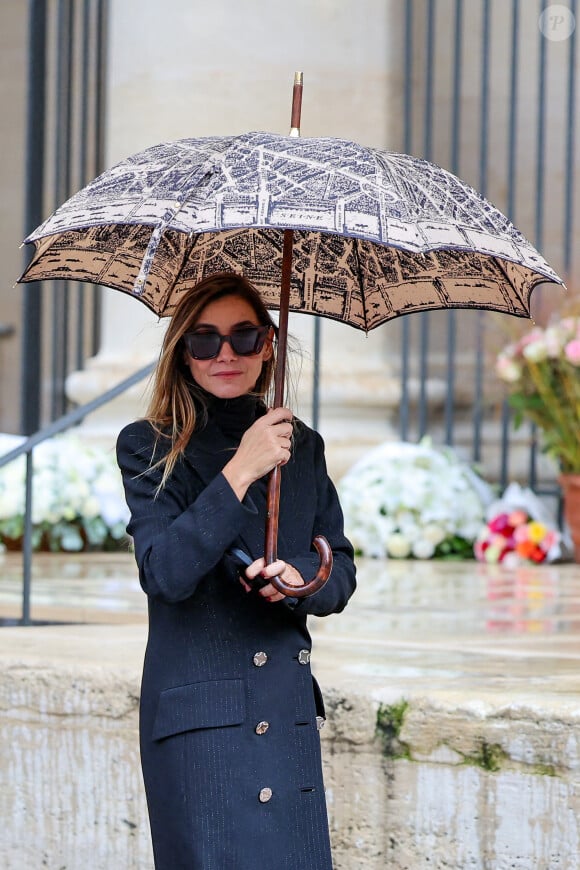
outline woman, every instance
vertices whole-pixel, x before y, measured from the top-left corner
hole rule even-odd
[[[118,438],[118,457],[131,516],[128,531],[133,537],[141,584],[149,599],[149,635],[143,672],[140,713],[141,756],[157,870],[256,870],[332,870],[318,731],[323,715],[322,699],[309,667],[311,640],[306,625],[306,614],[325,615],[342,610],[356,587],[353,551],[343,532],[342,514],[333,485],[327,475],[321,438],[284,408],[266,410],[264,400],[273,378],[275,327],[256,289],[239,275],[224,273],[205,279],[181,301],[166,331],[147,417],[126,427]],[[333,550],[334,566],[327,584],[311,597],[287,599],[267,580],[277,574],[294,587],[315,575],[319,556],[310,548],[314,534],[325,534]],[[278,464],[283,464],[277,561],[266,567],[263,557],[267,473]],[[243,549],[252,560],[242,578],[228,554],[233,546]]]

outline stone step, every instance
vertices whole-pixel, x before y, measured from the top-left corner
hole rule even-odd
[[[325,693],[328,721],[321,733],[336,870],[444,868],[494,870],[574,870],[580,866],[579,679],[580,566],[541,566],[508,572],[474,563],[360,561],[358,591],[344,614],[312,620],[313,666]],[[3,628],[0,632],[0,726],[5,750],[0,761],[0,777],[9,786],[0,791],[0,812],[6,821],[0,834],[0,863],[8,870],[39,866],[152,868],[137,752],[137,712],[139,677],[146,637],[145,598],[138,586],[131,556],[95,558],[34,557],[33,615],[66,617],[74,624]],[[0,590],[0,617],[18,609],[18,558],[6,556]]]

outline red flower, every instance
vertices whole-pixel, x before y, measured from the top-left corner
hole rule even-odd
[[[538,563],[544,561],[546,554],[543,549],[531,541],[528,540],[517,543],[515,550],[524,559]]]
[[[511,537],[513,532],[513,528],[509,522],[509,517],[507,513],[502,513],[493,518],[488,524],[490,531],[497,534],[501,534],[505,537]]]

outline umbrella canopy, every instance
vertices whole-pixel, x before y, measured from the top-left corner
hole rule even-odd
[[[288,310],[325,316],[367,331],[399,315],[428,309],[451,308],[487,309],[528,317],[531,291],[539,282],[563,283],[548,264],[502,213],[456,177],[426,160],[369,148],[337,138],[305,138],[254,132],[238,136],[189,139],[156,145],[117,164],[76,194],[25,240],[35,245],[35,254],[20,280],[64,279],[102,284],[132,294],[160,316],[171,316],[181,297],[207,275],[227,271],[241,272],[258,287],[268,307],[281,309],[274,405],[282,405]],[[268,564],[276,559],[281,470],[276,466],[269,475],[265,554]],[[301,597],[319,589],[330,573],[333,555],[325,539],[318,535],[313,542],[322,560],[317,576],[298,590],[285,585],[280,576],[272,581],[281,592]],[[298,133],[301,84],[295,80],[291,128]]]
[[[407,155],[369,148],[337,138],[301,138],[256,132],[237,136],[188,139],[156,145],[120,162],[77,193],[25,240],[35,245],[35,253],[21,280],[67,279],[102,284],[134,295],[160,316],[170,316],[181,296],[208,274],[231,270],[243,273],[258,286],[269,308],[279,307],[284,230],[294,230],[289,309],[324,316],[367,331],[399,315],[426,309],[463,308],[487,309],[528,317],[530,293],[539,282],[563,283],[538,252],[500,211],[457,177],[430,162]]]

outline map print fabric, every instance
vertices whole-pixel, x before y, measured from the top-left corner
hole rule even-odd
[[[337,319],[367,331],[400,314],[431,308],[485,308],[528,317],[530,293],[539,282],[563,283],[542,257],[500,211],[457,177],[428,161],[333,138],[297,138],[257,132],[237,136],[188,139],[156,145],[117,164],[77,193],[25,240],[35,244],[34,257],[20,280],[68,279],[106,285],[134,295],[160,316],[170,316],[180,298],[206,275],[224,270],[241,272],[259,287],[269,307],[277,308],[280,290],[283,229],[295,230],[290,309]]]

